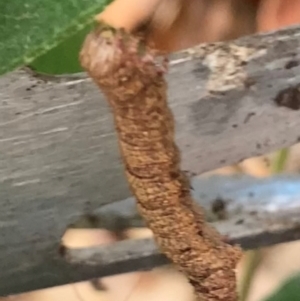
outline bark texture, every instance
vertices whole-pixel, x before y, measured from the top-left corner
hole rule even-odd
[[[217,301],[237,301],[235,267],[241,255],[240,249],[227,244],[216,230],[206,223],[201,209],[195,205],[190,194],[190,184],[184,173],[180,169],[180,154],[174,141],[174,120],[167,102],[167,89],[164,77],[165,70],[163,62],[159,65],[155,58],[155,53],[145,45],[142,37],[137,35],[130,35],[120,30],[114,30],[105,26],[101,26],[87,36],[80,55],[81,63],[106,96],[113,112],[122,157],[125,167],[125,173],[131,189],[137,200],[139,211],[153,232],[157,243],[163,253],[177,265],[178,269],[186,275],[195,289],[198,300]]]

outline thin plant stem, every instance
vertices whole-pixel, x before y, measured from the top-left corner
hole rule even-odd
[[[253,279],[259,265],[261,261],[261,249],[253,250],[247,252],[245,260],[245,265],[240,288],[240,301],[246,301],[248,297],[252,284]],[[289,148],[285,148],[277,152],[276,156],[271,165],[272,174],[277,174],[283,172],[285,169],[289,153]]]
[[[288,157],[289,153],[289,149],[287,148],[285,148],[277,152],[276,156],[272,163],[271,168],[273,174],[277,174],[283,172],[286,166],[286,164]]]
[[[261,250],[257,249],[258,250],[254,250],[248,251],[245,255],[245,264],[244,271],[242,279],[242,281],[240,289],[240,301],[246,301],[248,297],[251,287],[254,276],[261,259]]]

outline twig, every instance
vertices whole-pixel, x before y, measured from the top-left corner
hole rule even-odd
[[[127,179],[131,189],[137,200],[138,209],[149,227],[153,231],[155,239],[162,252],[177,265],[178,269],[185,273],[195,290],[198,300],[215,301],[237,301],[235,268],[241,254],[240,248],[229,245],[216,230],[206,223],[201,209],[194,204],[190,192],[190,184],[184,172],[180,171],[180,154],[174,141],[174,123],[172,114],[168,106],[166,96],[167,89],[164,77],[164,66],[157,65],[154,59],[155,53],[146,46],[141,36],[129,35],[122,31],[113,29],[106,26],[101,26],[96,30],[88,35],[81,52],[81,63],[104,93],[112,109]]]

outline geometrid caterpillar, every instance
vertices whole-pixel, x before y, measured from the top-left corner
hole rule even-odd
[[[81,63],[91,77],[104,93],[113,113],[121,154],[125,167],[125,173],[131,189],[137,201],[138,210],[153,233],[160,250],[185,274],[195,290],[197,300],[214,301],[238,301],[237,295],[235,270],[242,251],[237,247],[227,244],[216,230],[206,223],[201,209],[193,202],[190,192],[190,184],[184,173],[180,169],[180,154],[174,142],[174,120],[167,103],[167,88],[164,76],[164,68],[154,62],[155,54],[144,42],[142,35],[128,34],[121,30],[117,30],[105,25],[100,25],[97,29],[90,33],[85,40],[80,56]]]

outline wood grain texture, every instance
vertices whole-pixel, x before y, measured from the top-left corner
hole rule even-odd
[[[83,74],[76,77],[50,79],[45,77],[37,78],[23,71],[17,71],[0,78],[0,196],[2,208],[0,214],[0,295],[6,295],[80,280],[101,275],[97,267],[72,267],[60,259],[57,251],[61,235],[69,225],[85,214],[91,214],[102,205],[128,198],[129,192],[121,167],[112,120],[105,102],[94,85]],[[237,162],[242,159],[291,145],[299,141],[300,111],[278,106],[274,101],[280,91],[300,83],[300,50],[300,31],[297,27],[270,34],[249,37],[226,44],[206,45],[174,55],[168,78],[170,103],[176,119],[176,138],[183,155],[183,168],[193,174]],[[234,79],[230,78],[230,66],[226,67],[217,56],[231,58],[235,56],[236,51],[241,53],[238,57],[245,60],[229,60],[238,72]],[[207,59],[203,53],[216,54]],[[228,54],[228,49],[235,50]]]

